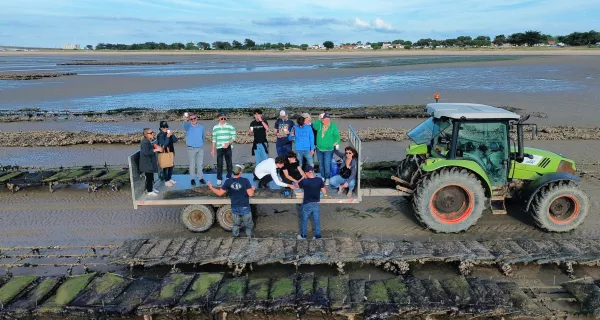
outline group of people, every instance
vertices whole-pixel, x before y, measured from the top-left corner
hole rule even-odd
[[[258,188],[267,188],[271,181],[280,187],[305,190],[303,204],[299,211],[301,215],[301,222],[299,238],[305,238],[308,219],[312,216],[315,227],[315,237],[320,238],[319,208],[320,192],[327,196],[326,187],[330,185],[341,194],[347,189],[347,197],[352,197],[356,184],[358,164],[358,152],[348,145],[342,153],[338,148],[341,144],[340,135],[337,125],[332,122],[329,113],[323,113],[313,122],[309,113],[302,113],[295,123],[291,120],[285,110],[280,111],[279,116],[274,125],[273,131],[276,137],[276,147],[277,157],[269,158],[269,143],[267,137],[271,129],[261,110],[257,109],[253,111],[254,119],[250,124],[248,134],[253,136],[252,153],[255,159],[254,179],[258,181]],[[203,179],[204,146],[206,131],[203,125],[199,123],[197,115],[185,113],[183,120],[189,164],[190,183],[194,186],[197,180],[200,185],[205,184],[218,195],[228,192],[232,201],[232,210],[234,214],[234,236],[239,235],[240,226],[245,226],[247,235],[251,235],[253,226],[249,208],[249,199],[254,193],[255,188],[248,179],[241,176],[244,169],[242,165],[232,166],[232,150],[236,137],[236,129],[229,123],[225,112],[220,112],[217,117],[218,123],[212,128],[212,140],[211,155],[217,158],[217,188]],[[144,137],[141,143],[139,169],[146,175],[146,191],[148,196],[156,196],[160,192],[153,188],[154,176],[159,170],[159,157],[170,154],[169,160],[160,163],[165,186],[172,187],[177,183],[172,177],[174,152],[174,144],[179,140],[170,129],[167,121],[161,121],[157,136],[150,127],[143,130]],[[332,176],[332,160],[334,154],[341,158],[342,162],[336,175]],[[315,153],[318,159],[320,177],[315,177],[314,160]],[[223,184],[223,166],[225,162],[226,178]]]

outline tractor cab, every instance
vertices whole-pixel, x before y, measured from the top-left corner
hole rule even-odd
[[[485,172],[491,185],[496,187],[506,185],[509,172],[509,160],[519,158],[518,153],[512,154],[509,134],[511,122],[520,121],[521,115],[502,109],[479,104],[457,103],[433,103],[427,105],[426,111],[432,116],[407,134],[415,144],[427,145],[431,159],[462,160],[469,160],[478,164]],[[519,145],[519,150],[523,150],[523,146]]]

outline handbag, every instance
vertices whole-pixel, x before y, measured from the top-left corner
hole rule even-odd
[[[158,163],[160,168],[169,168],[174,166],[174,153],[170,151],[168,147],[166,149],[167,151],[158,154]]]
[[[339,174],[342,178],[346,179],[350,178],[352,172],[350,168],[347,168],[344,164],[340,169]]]

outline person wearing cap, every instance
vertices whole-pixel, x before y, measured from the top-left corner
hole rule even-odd
[[[310,123],[310,115],[307,113],[303,113],[297,120],[297,126],[294,126],[292,133],[290,135],[289,139],[295,141],[295,149],[298,159],[300,167],[304,168],[305,164],[312,166],[314,166],[313,155],[314,157],[315,149],[314,136],[313,129]]]
[[[212,146],[211,155],[217,157],[217,186],[221,186],[223,173],[223,160],[225,160],[227,168],[227,173],[226,178],[228,179],[232,177],[232,146],[236,136],[236,130],[232,125],[227,122],[227,115],[223,112],[218,113],[218,123],[213,127]]]
[[[290,151],[292,151],[292,141],[290,141],[289,136],[294,126],[294,122],[288,118],[288,114],[286,110],[281,110],[279,114],[279,119],[275,122],[274,129],[277,137],[276,144],[277,156],[285,158]]]
[[[311,217],[313,221],[314,239],[321,239],[320,218],[320,193],[322,192],[325,197],[330,198],[327,194],[327,191],[321,178],[315,177],[314,172],[314,168],[311,166],[307,166],[305,172],[307,177],[299,182],[299,187],[303,189],[304,195],[301,210],[301,217],[300,232],[296,239],[303,240],[307,238],[307,231],[308,221]]]
[[[174,144],[179,140],[177,138],[171,130],[169,130],[169,124],[165,121],[160,121],[160,131],[157,136],[157,142],[159,146],[163,148],[163,152],[171,152],[175,155],[174,148]],[[172,179],[173,167],[172,165],[171,167],[163,168],[163,178],[165,182],[165,186],[169,187],[173,187],[176,183],[176,181]]]
[[[269,182],[273,181],[277,185],[281,187],[286,188],[297,189],[293,184],[288,184],[282,181],[279,177],[278,173],[278,169],[281,170],[285,165],[286,161],[284,157],[278,157],[274,159],[270,158],[263,161],[257,165],[254,171],[254,174],[257,180],[259,180],[258,186],[265,189],[268,188]]]
[[[319,115],[319,119],[313,122],[312,126],[317,132],[316,146],[317,150],[317,156],[319,163],[319,169],[321,177],[325,180],[325,185],[329,185],[329,180],[331,177],[331,163],[333,155],[333,150],[338,148],[341,143],[339,131],[335,123],[331,122],[329,113],[326,112]]]
[[[245,229],[246,236],[251,237],[253,232],[254,224],[252,218],[251,209],[249,201],[250,197],[254,196],[255,189],[247,178],[242,177],[244,166],[237,163],[233,168],[233,178],[226,180],[221,189],[217,189],[212,186],[211,181],[207,184],[210,190],[217,195],[221,196],[227,192],[231,200],[231,204],[233,223],[232,234],[234,237],[238,237],[240,232],[240,227]]]
[[[268,148],[267,133],[269,129],[268,122],[262,118],[263,111],[257,108],[254,112],[254,120],[250,123],[249,134],[253,136],[252,155],[255,156],[255,164],[257,165],[268,158]]]
[[[203,177],[204,144],[205,138],[205,129],[203,125],[199,123],[197,115],[193,114],[188,114],[187,111],[184,115],[183,127],[185,132],[185,138],[189,162],[189,172],[192,186],[196,184],[195,178],[199,178],[199,183],[204,184],[206,183]]]

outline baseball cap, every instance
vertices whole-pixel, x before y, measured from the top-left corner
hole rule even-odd
[[[325,112],[323,118],[330,118],[330,114],[327,112]]]
[[[314,171],[314,167],[309,165],[306,166],[304,171],[306,172],[310,172]]]
[[[168,123],[165,121],[161,121],[160,124],[160,126],[158,127],[163,128],[169,128]]]
[[[279,114],[280,117],[284,117],[288,115],[287,111],[283,110],[281,110]]]
[[[233,173],[236,174],[236,175],[242,173],[245,168],[244,166],[240,164],[236,164],[233,168]]]
[[[310,114],[305,112],[306,113],[302,113],[301,116],[304,118],[309,118],[310,116]]]
[[[224,112],[219,112],[218,116],[216,117],[226,117],[226,113]]]

